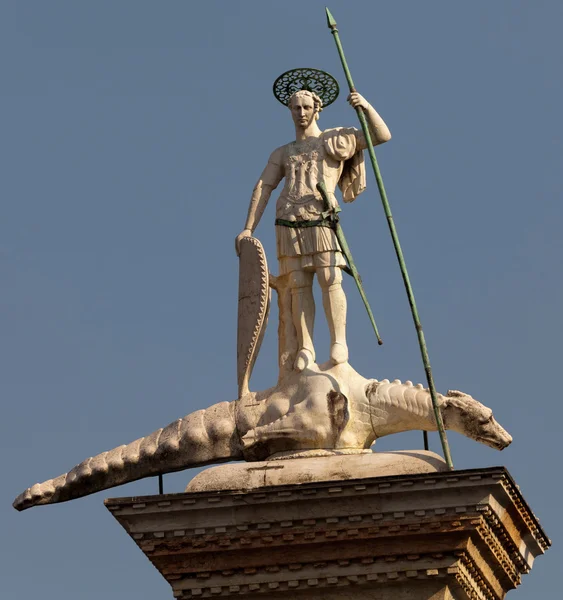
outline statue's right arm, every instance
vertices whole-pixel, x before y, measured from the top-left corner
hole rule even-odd
[[[272,193],[284,176],[281,155],[281,149],[278,149],[272,153],[266,166],[254,188],[249,207],[246,221],[245,228],[237,237],[235,241],[236,254],[240,254],[239,245],[241,240],[245,237],[250,237],[258,225]]]

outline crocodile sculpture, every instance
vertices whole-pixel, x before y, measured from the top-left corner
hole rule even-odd
[[[411,382],[366,380],[347,363],[336,365],[313,365],[302,373],[292,372],[275,387],[261,392],[251,392],[234,402],[222,402],[190,414],[145,437],[83,461],[66,474],[33,486],[17,497],[13,504],[16,509],[23,510],[33,506],[66,501],[142,478],[198,466],[235,460],[253,461],[314,451],[328,453],[355,453],[368,451],[377,438],[409,430],[435,431],[437,427],[428,390]],[[438,403],[446,428],[502,451],[513,439],[493,418],[492,411],[470,396],[458,391],[450,391],[445,395],[438,395]]]

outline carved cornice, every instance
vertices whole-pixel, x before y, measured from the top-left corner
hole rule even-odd
[[[498,596],[486,583],[479,573],[475,564],[465,553],[461,553],[460,558],[455,575],[455,580],[467,595],[470,600],[502,600],[504,596]]]
[[[482,511],[483,518],[478,520],[477,525],[477,530],[480,536],[485,542],[491,553],[502,567],[507,576],[515,587],[521,583],[521,577],[520,573],[527,573],[529,569],[526,562],[522,558],[516,546],[507,535],[499,521],[490,509]]]
[[[513,504],[516,508],[520,516],[533,536],[536,540],[544,552],[551,546],[551,541],[544,532],[537,517],[533,514],[523,497],[518,486],[505,468],[503,473],[497,477],[502,483]],[[496,475],[492,475],[494,479]]]
[[[485,469],[272,487],[250,492],[206,492],[126,499],[107,500],[108,508],[124,526],[141,549],[172,585],[178,598],[239,595],[298,589],[356,585],[388,585],[393,581],[447,578],[451,585],[459,585],[472,600],[502,600],[506,591],[519,585],[521,576],[529,571],[532,557],[544,551],[550,543],[504,468]]]
[[[247,581],[233,584],[229,581],[237,574],[230,571],[214,574],[213,583],[207,584],[206,581],[211,579],[212,574],[198,574],[198,581],[193,587],[176,589],[175,597],[183,600],[200,597],[248,595],[315,588],[346,587],[378,584],[382,586],[417,580],[442,579],[445,583],[455,581],[465,592],[471,600],[502,600],[503,596],[496,594],[481,575],[476,563],[469,554],[462,552],[455,556],[433,553],[376,559],[364,558],[360,559],[309,563],[297,563],[271,568],[265,571],[254,569],[246,569],[244,575]],[[448,566],[437,565],[431,568],[419,565],[423,563],[431,564],[437,561],[447,562],[448,557],[455,562]],[[314,571],[330,571],[330,575],[314,576],[309,575]],[[223,581],[217,575],[223,576]]]
[[[221,587],[223,594],[231,584],[218,585],[217,581],[225,577],[231,580],[237,577],[256,580],[249,587],[244,589],[245,593],[287,587],[299,587],[295,582],[288,586],[288,581],[297,581],[300,586],[314,585],[309,583],[310,576],[298,577],[299,573],[317,571],[343,572],[336,578],[330,576],[326,582],[316,577],[316,585],[349,585],[349,582],[359,583],[373,581],[388,582],[406,578],[420,578],[453,575],[461,586],[470,590],[479,590],[475,598],[490,600],[501,600],[503,595],[494,592],[493,588],[479,566],[483,559],[474,547],[463,551],[447,552],[424,552],[416,554],[401,554],[381,556],[370,556],[362,555],[347,559],[306,562],[302,561],[282,564],[262,565],[256,564],[250,568],[195,572],[189,576],[177,577],[168,572],[167,577],[173,580],[182,579],[184,583],[211,595],[219,592],[210,592],[211,588]],[[288,546],[305,541],[312,543],[322,541],[310,534],[305,534],[300,540],[291,534],[284,536],[285,545]],[[509,588],[517,587],[519,580],[518,575],[505,559],[503,566],[506,573],[511,575]],[[219,540],[219,547],[208,548],[214,553],[233,548],[227,545],[224,540]],[[343,536],[327,538],[325,543],[338,543],[347,537],[345,532]],[[266,546],[272,543],[272,536],[260,536]],[[154,552],[161,553],[165,549],[154,546]],[[207,580],[212,580],[214,585],[204,586]],[[454,527],[464,527],[454,521]],[[201,548],[196,541],[193,548]],[[148,556],[152,553],[142,547]],[[265,575],[269,581],[260,581]],[[432,569],[420,565],[433,565]],[[444,528],[440,526],[440,532],[444,534]],[[383,530],[378,531],[386,538]],[[192,597],[185,590],[186,597]],[[175,551],[182,552],[178,546]],[[479,524],[483,527],[482,518]],[[465,528],[469,536],[470,531]]]

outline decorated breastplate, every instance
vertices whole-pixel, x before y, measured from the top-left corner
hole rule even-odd
[[[299,219],[316,219],[323,210],[322,200],[316,189],[317,182],[322,179],[323,167],[326,157],[326,153],[322,138],[315,138],[303,141],[291,143],[286,148],[286,154],[284,162],[285,170],[285,186],[278,201],[277,212],[277,217],[290,220]]]

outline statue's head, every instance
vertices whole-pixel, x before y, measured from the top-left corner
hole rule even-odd
[[[312,122],[317,120],[322,109],[322,101],[320,97],[313,92],[306,90],[301,90],[296,92],[289,98],[288,105],[292,115],[292,118],[296,126],[303,128],[308,127]]]

